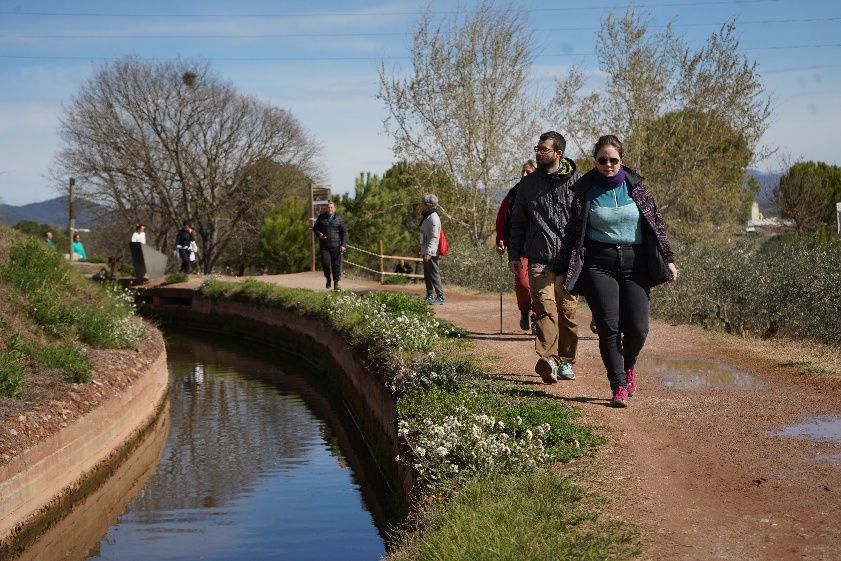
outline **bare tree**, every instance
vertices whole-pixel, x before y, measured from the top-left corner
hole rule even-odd
[[[620,18],[611,13],[603,20],[596,44],[599,67],[607,76],[605,91],[585,92],[584,70],[578,67],[556,82],[556,94],[547,112],[561,123],[576,146],[586,154],[599,134],[613,133],[624,140],[626,161],[645,175],[661,206],[676,221],[735,221],[747,212],[752,194],[745,173],[749,163],[770,153],[757,143],[767,128],[770,115],[770,100],[765,93],[755,64],[739,53],[734,21],[728,22],[698,49],[690,48],[667,27],[657,35],[651,32],[646,17],[631,9]]]
[[[534,48],[522,13],[509,8],[498,10],[491,1],[483,1],[474,10],[457,12],[441,23],[434,24],[429,8],[423,13],[414,36],[411,54],[412,69],[408,76],[386,72],[384,65],[380,66],[380,97],[387,109],[386,130],[393,136],[395,157],[406,162],[431,164],[430,169],[447,173],[460,191],[450,198],[452,207],[444,209],[448,217],[460,224],[474,243],[483,243],[493,231],[492,221],[500,195],[510,187],[538,131],[535,115],[536,103],[526,93],[526,80],[532,64]]]
[[[111,208],[131,222],[144,222],[158,248],[166,251],[170,233],[185,220],[195,227],[205,272],[209,273],[232,239],[259,213],[254,211],[276,198],[272,183],[258,180],[255,170],[261,161],[307,168],[305,157],[312,143],[291,113],[243,95],[214,75],[205,61],[150,62],[127,57],[102,68],[85,84],[64,111],[59,130],[66,146],[57,156],[58,169],[78,178],[79,194]]]

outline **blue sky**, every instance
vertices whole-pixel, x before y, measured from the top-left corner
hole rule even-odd
[[[408,68],[408,49],[422,3],[355,0],[308,2],[246,0],[230,1],[50,1],[0,2],[0,201],[17,205],[48,199],[58,193],[46,176],[61,142],[56,132],[62,107],[103,63],[127,55],[163,59],[199,57],[210,60],[215,71],[239,90],[290,110],[316,139],[319,147],[313,155],[337,193],[350,191],[359,172],[383,173],[393,162],[390,139],[383,132],[384,107],[376,98],[378,61]],[[806,158],[840,164],[841,110],[841,2],[812,0],[638,0],[634,6],[650,11],[656,26],[672,22],[676,31],[698,46],[727,19],[735,17],[744,54],[757,61],[764,84],[773,101],[773,116],[764,142],[795,159]],[[591,86],[600,86],[593,49],[600,20],[612,9],[624,13],[628,0],[523,0],[515,4],[527,13],[538,46],[530,85],[544,97],[552,95],[554,79],[576,62],[593,72]],[[438,0],[432,9],[440,14],[458,8],[459,4]],[[776,157],[754,166],[768,171],[778,167]],[[546,127],[563,131],[563,123],[545,123]]]

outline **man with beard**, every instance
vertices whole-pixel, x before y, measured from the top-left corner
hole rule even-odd
[[[551,384],[560,379],[571,380],[576,378],[571,366],[575,361],[578,340],[575,316],[577,297],[566,292],[563,287],[564,278],[556,276],[553,270],[560,248],[565,226],[569,218],[572,195],[568,188],[579,178],[574,161],[564,157],[566,140],[559,132],[550,131],[540,135],[538,145],[534,147],[538,170],[522,178],[512,209],[510,241],[508,247],[509,267],[516,276],[521,265],[520,257],[524,255],[528,258],[528,274],[533,307],[536,314],[535,335],[535,350],[539,357],[534,370],[546,384]]]

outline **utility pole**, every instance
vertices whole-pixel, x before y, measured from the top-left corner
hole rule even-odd
[[[315,217],[314,187],[312,182],[310,182],[309,187],[310,218],[310,222],[309,226],[312,231],[314,225],[316,216]],[[311,272],[316,272],[315,247],[316,242],[315,237],[315,232],[311,231],[311,233]]]
[[[840,237],[841,235],[841,202],[837,202],[836,204],[837,224],[837,233]]]
[[[69,224],[68,228],[69,236],[69,250],[68,255],[70,261],[73,261],[73,240],[75,229],[76,214],[75,203],[75,178],[70,177],[69,182]]]

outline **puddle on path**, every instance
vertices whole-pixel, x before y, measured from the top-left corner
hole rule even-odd
[[[767,388],[769,384],[760,378],[719,361],[690,358],[667,358],[643,357],[638,361],[637,369],[642,373],[651,372],[664,387],[685,390],[722,389],[751,390]]]
[[[841,454],[837,454],[835,455],[826,455],[817,457],[817,460],[821,462],[825,462],[836,467],[841,467]]]
[[[841,416],[813,416],[807,418],[802,422],[784,427],[773,432],[776,436],[781,436],[801,438],[805,438],[818,441],[825,441],[837,443],[841,443]],[[835,456],[825,458],[829,461],[835,460],[837,463],[841,456]]]

